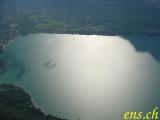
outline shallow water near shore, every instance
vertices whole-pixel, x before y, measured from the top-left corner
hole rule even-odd
[[[131,111],[141,111],[145,112],[150,111],[156,106],[160,105],[159,100],[160,96],[159,92],[160,76],[160,65],[159,60],[160,52],[158,52],[160,48],[158,40],[160,39],[158,36],[149,38],[140,36],[135,37],[129,36],[130,37],[110,36],[85,35],[55,34],[33,34],[29,35],[16,37],[18,39],[8,45],[3,55],[5,61],[8,65],[5,70],[1,71],[0,78],[0,83],[13,83],[21,86],[27,90],[31,95],[36,104],[45,112],[59,117],[76,120],[76,119],[85,120],[116,120],[123,119],[124,112]]]

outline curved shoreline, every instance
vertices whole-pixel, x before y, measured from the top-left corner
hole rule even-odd
[[[33,120],[38,118],[38,120],[67,120],[65,119],[60,118],[45,114],[46,113],[42,112],[40,108],[36,107],[32,100],[32,99],[28,93],[22,88],[18,86],[16,86],[12,84],[0,84],[0,119],[6,120],[10,119],[17,120]],[[10,115],[7,114],[10,113]]]

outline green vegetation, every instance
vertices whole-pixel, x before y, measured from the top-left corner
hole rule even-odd
[[[9,40],[14,39],[17,35],[41,32],[54,33],[62,33],[91,34],[116,35],[138,34],[139,35],[155,35],[160,34],[160,2],[157,0],[152,1],[148,0],[66,0],[11,0],[1,0],[0,3],[0,48],[4,48],[4,44],[8,43]]]
[[[0,120],[65,120],[53,116],[44,114],[40,109],[36,108],[34,104],[32,103],[31,98],[28,93],[26,93],[23,89],[10,84],[1,84],[0,87]]]

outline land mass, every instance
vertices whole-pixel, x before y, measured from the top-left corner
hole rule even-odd
[[[0,34],[0,51],[2,52],[4,47],[9,41],[14,39],[18,35],[34,33],[53,33],[86,34],[109,35],[124,35],[128,34],[145,35],[155,35],[160,34],[160,4],[159,0],[66,0],[11,0],[0,0],[0,29],[1,27]]]
[[[11,84],[1,84],[0,87],[0,120],[65,120],[67,119],[62,119],[48,115],[44,114],[41,110],[34,105],[29,94],[21,88],[19,87],[17,87]]]

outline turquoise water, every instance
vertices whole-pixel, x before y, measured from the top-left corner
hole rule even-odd
[[[76,120],[76,119],[87,120],[118,120],[123,119],[124,112],[131,111],[142,111],[144,112],[152,110],[154,106],[160,106],[159,100],[160,96],[159,92],[160,74],[160,65],[159,60],[154,57],[154,54],[147,49],[142,51],[137,49],[137,47],[129,38],[125,38],[118,36],[76,35],[58,34],[32,34],[25,36],[19,36],[16,41],[13,42],[7,47],[3,56],[8,65],[6,69],[1,71],[0,82],[13,83],[22,86],[31,94],[34,101],[44,112],[61,117]],[[160,37],[156,38],[152,37],[145,41],[143,37],[130,37],[134,39],[140,39],[136,44],[142,45],[144,41],[145,43],[152,41],[156,42]],[[146,48],[144,46],[138,46],[142,48]]]

